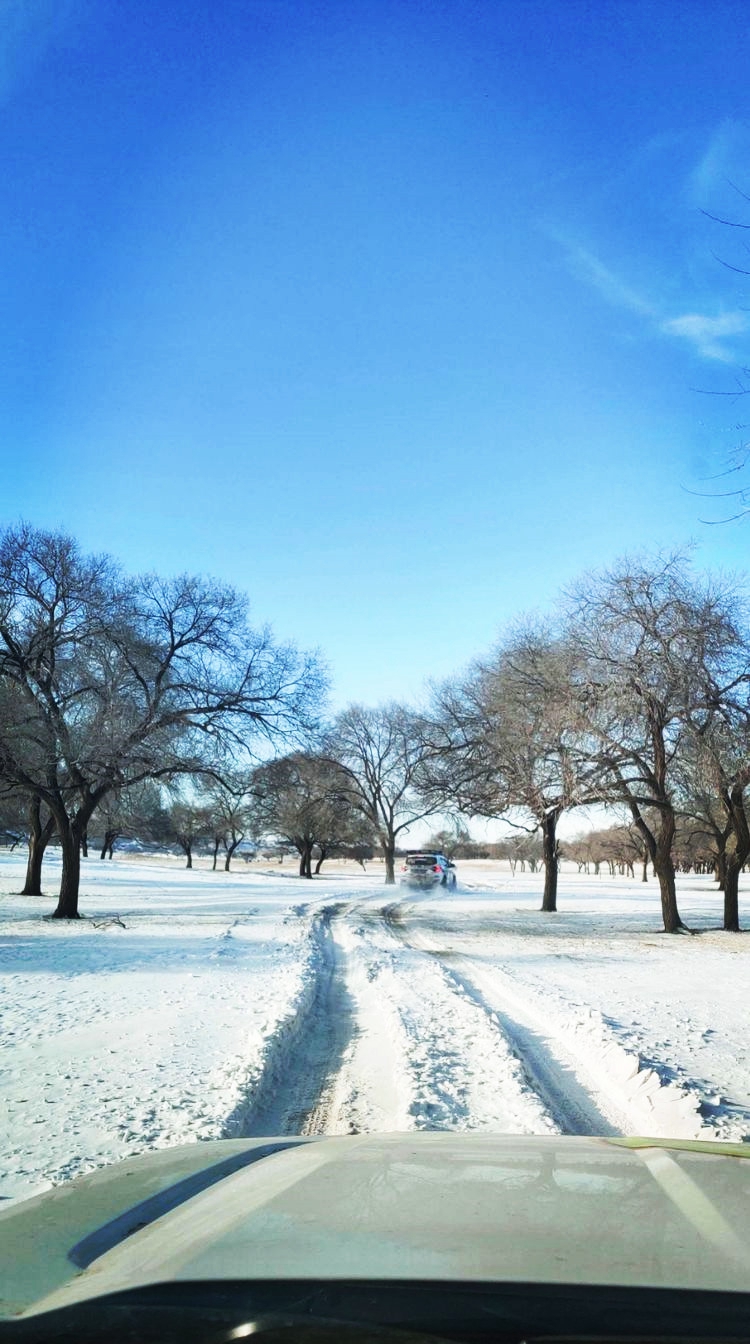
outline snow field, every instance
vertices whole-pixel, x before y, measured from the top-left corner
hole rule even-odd
[[[718,895],[706,878],[681,880],[682,914],[699,938],[660,935],[658,896],[653,884],[561,874],[559,915],[539,914],[540,877],[465,866],[458,893],[421,895],[382,886],[382,869],[366,877],[336,872],[311,883],[274,872],[213,873],[140,860],[86,863],[79,924],[40,919],[55,903],[11,895],[22,881],[23,859],[0,855],[0,1139],[3,1197],[18,1199],[109,1161],[177,1143],[247,1133],[439,1129],[521,1132],[623,1132],[742,1139],[750,1133],[750,1049],[746,1027],[747,941],[719,931]],[[44,879],[52,892],[58,878],[54,856]]]
[[[87,920],[72,924],[39,920],[40,900],[15,898],[16,920],[3,921],[0,939],[3,979],[0,1001],[0,1133],[2,1137],[2,1196],[28,1195],[99,1165],[147,1150],[231,1133],[235,1115],[264,1069],[264,1057],[309,980],[304,929],[274,914],[250,913],[246,896],[239,902],[245,913],[237,913],[231,900],[211,911],[177,913],[171,896],[158,909],[161,872],[142,872],[147,896],[125,910],[120,889],[116,893],[124,929],[100,909],[101,926]],[[112,902],[110,893],[96,903]]]

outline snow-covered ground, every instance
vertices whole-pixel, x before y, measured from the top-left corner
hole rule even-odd
[[[561,874],[558,915],[539,913],[540,875],[511,875],[501,864],[462,864],[457,893],[423,895],[383,886],[381,866],[366,876],[335,865],[311,884],[277,869],[240,868],[230,875],[137,858],[85,862],[81,906],[85,919],[70,924],[43,919],[55,902],[12,895],[22,885],[23,857],[0,855],[0,1100],[1,1196],[20,1198],[103,1163],[169,1144],[221,1136],[428,1128],[534,1132],[626,1132],[731,1139],[750,1137],[750,1064],[746,999],[748,939],[720,932],[720,900],[709,878],[683,878],[679,890],[682,916],[700,937],[668,937],[661,932],[655,883]],[[49,858],[44,885],[54,892],[59,876],[58,859]]]

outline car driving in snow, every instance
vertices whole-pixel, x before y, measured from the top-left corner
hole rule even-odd
[[[401,872],[401,882],[407,886],[419,888],[429,888],[438,885],[455,889],[457,879],[454,864],[441,852],[408,851]]]

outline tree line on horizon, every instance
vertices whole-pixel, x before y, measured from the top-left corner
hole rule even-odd
[[[63,859],[56,918],[78,918],[81,858],[92,823],[105,855],[129,828],[182,848],[189,864],[197,840],[208,841],[227,867],[244,838],[274,837],[297,851],[303,877],[330,854],[382,852],[386,883],[394,883],[396,854],[410,826],[431,816],[511,818],[538,837],[544,876],[542,910],[556,911],[560,847],[557,830],[562,813],[591,803],[616,807],[627,816],[631,844],[658,879],[664,930],[683,930],[675,889],[675,861],[687,830],[700,835],[724,895],[724,928],[739,930],[738,877],[750,855],[746,793],[750,777],[750,630],[744,598],[735,583],[695,573],[685,554],[626,559],[598,574],[587,575],[565,596],[554,619],[522,619],[485,655],[449,681],[433,687],[425,707],[350,705],[331,720],[325,717],[326,677],[319,659],[250,625],[246,599],[225,584],[200,577],[127,576],[109,556],[85,556],[73,538],[22,524],[0,533],[0,825],[24,819],[29,848],[25,893],[41,894],[42,856],[54,834]]]

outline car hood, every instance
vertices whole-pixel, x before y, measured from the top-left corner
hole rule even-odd
[[[44,1311],[148,1285],[212,1280],[357,1279],[609,1284],[746,1291],[750,1269],[750,1147],[663,1141],[422,1133],[204,1143],[128,1161],[61,1186],[0,1214],[0,1291],[5,1316]]]

